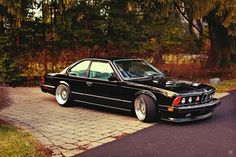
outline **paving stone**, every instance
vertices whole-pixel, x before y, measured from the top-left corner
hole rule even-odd
[[[97,141],[100,143],[106,143],[116,140],[114,138],[108,137],[106,138],[105,138],[101,140]]]
[[[55,154],[55,156],[53,153],[52,157],[64,157],[64,155]]]
[[[77,146],[73,144],[69,144],[67,143],[59,146],[62,148],[68,150],[76,149],[77,147]]]
[[[103,145],[103,143],[97,142],[93,142],[89,144],[90,148],[92,147],[93,148],[98,146]]]
[[[10,97],[12,102],[10,106],[0,111],[0,118],[9,122],[17,126],[25,129],[32,133],[35,138],[53,151],[53,156],[57,157],[62,156],[59,152],[62,152],[64,156],[71,156],[75,155],[102,144],[116,140],[113,137],[119,136],[125,133],[132,133],[152,125],[152,124],[143,123],[139,121],[134,117],[126,116],[113,113],[109,113],[95,110],[79,106],[64,108],[57,105],[54,96],[40,92],[40,88],[31,88],[18,87],[14,88],[5,88],[9,91]]]
[[[84,141],[80,141],[74,144],[78,146],[78,147],[81,146],[87,145],[91,143],[90,141],[82,140]]]
[[[61,151],[58,149],[51,149],[53,152],[52,156],[58,155],[62,155]]]

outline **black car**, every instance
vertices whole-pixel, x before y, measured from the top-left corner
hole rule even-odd
[[[88,58],[76,62],[59,73],[50,73],[44,76],[41,86],[41,90],[44,92],[54,94],[59,105],[64,106],[68,106],[72,101],[76,101],[82,103],[94,105],[127,111],[134,111],[139,120],[147,122],[152,121],[157,117],[163,120],[177,122],[184,122],[207,118],[211,116],[216,106],[220,104],[220,100],[213,98],[215,91],[213,87],[203,84],[186,81],[174,80],[167,79],[163,73],[145,61],[140,59],[108,59]]]

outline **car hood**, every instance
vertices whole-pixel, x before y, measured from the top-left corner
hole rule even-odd
[[[147,79],[133,80],[129,82],[131,82],[144,85],[151,87],[155,87],[163,89],[177,93],[182,94],[180,93],[198,92],[205,92],[214,89],[214,88],[205,84],[198,83],[189,81],[179,80],[167,78],[157,78],[155,79]]]

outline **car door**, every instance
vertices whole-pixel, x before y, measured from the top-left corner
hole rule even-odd
[[[84,94],[84,96],[90,96],[90,98],[88,101],[94,105],[103,106],[119,109],[126,110],[131,110],[131,100],[129,100],[122,98],[122,91],[121,84],[117,81],[109,81],[109,79],[112,75],[116,75],[114,69],[109,61],[103,61],[100,60],[96,61],[92,61],[90,66],[89,73],[88,77],[89,77],[86,83],[87,87],[87,93]]]
[[[89,89],[86,83],[88,80],[87,76],[88,74],[88,69],[90,65],[91,61],[89,60],[84,60],[82,61],[81,61],[70,68],[69,67],[68,72],[67,70],[68,76],[66,80],[65,78],[66,83],[68,83],[69,84],[72,96],[72,99],[76,100],[87,101],[91,98],[89,96],[85,96],[78,93],[87,93],[88,89]]]

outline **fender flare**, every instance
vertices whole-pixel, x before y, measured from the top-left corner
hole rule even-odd
[[[64,84],[68,86],[70,89],[70,86],[67,82],[63,81],[59,81],[58,85],[57,86],[60,84]]]
[[[155,95],[151,92],[147,90],[142,90],[138,92],[134,95],[133,101],[134,101],[136,97],[142,94],[146,95],[150,97],[155,101],[157,102],[157,99]]]

